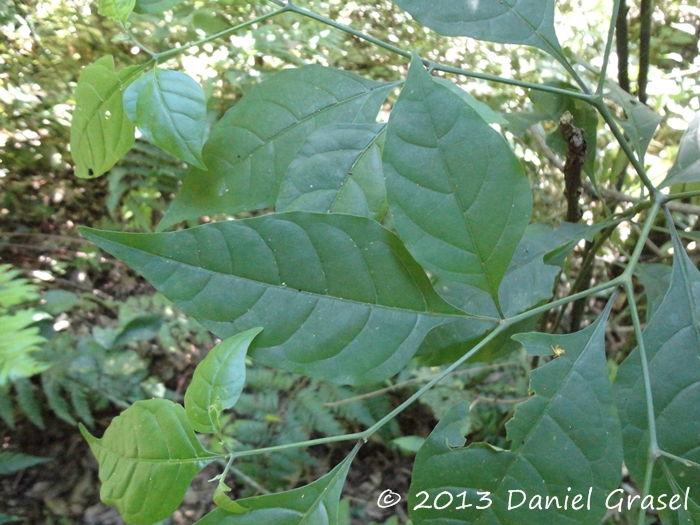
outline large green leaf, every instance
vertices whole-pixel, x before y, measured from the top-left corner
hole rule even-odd
[[[325,213],[345,213],[368,217],[380,222],[388,208],[382,166],[380,144],[383,140],[385,125],[377,124],[345,124],[328,125],[312,133],[299,150],[281,184],[276,206],[276,211],[291,211],[295,210]]]
[[[110,169],[133,146],[135,126],[126,116],[123,109],[122,92],[141,70],[139,66],[132,66],[116,73],[113,56],[105,56],[83,70],[79,78],[75,96],[76,106],[72,116],[70,143],[72,156],[75,163],[75,173],[77,177],[84,178],[98,177]]]
[[[485,41],[513,44],[529,45],[542,49],[560,60],[564,55],[554,30],[554,0],[503,0],[499,1],[433,0],[392,0],[424,26],[428,27],[443,35],[450,36],[465,36]]]
[[[206,171],[201,153],[203,145],[206,120],[206,106],[204,93],[201,86],[187,74],[181,72],[159,68],[155,68],[150,72],[143,75],[129,86],[124,93],[123,101],[125,114],[139,129],[146,139],[184,161]]]
[[[670,287],[672,268],[664,264],[640,264],[635,269],[635,273],[642,283],[647,299],[647,314],[646,316],[647,322],[651,319],[662,303],[664,298]]]
[[[700,181],[700,111],[689,124],[688,128],[683,135],[680,142],[678,152],[675,161],[662,185],[663,188],[677,182],[693,182]]]
[[[519,161],[501,135],[482,120],[475,110],[450,90],[432,80],[419,58],[413,58],[405,86],[390,116],[383,158],[389,204],[398,231],[412,255],[430,272],[441,278],[475,287],[486,292],[497,302],[499,286],[517,246],[529,221],[532,207],[531,191]]]
[[[656,435],[659,447],[663,451],[696,463],[695,467],[663,457],[658,458],[654,470],[652,494],[671,494],[690,487],[690,499],[696,507],[700,504],[700,443],[700,419],[696,416],[700,401],[700,273],[686,254],[682,244],[674,232],[674,260],[670,287],[663,300],[643,332],[655,418]],[[616,378],[619,408],[623,431],[625,462],[634,480],[639,484],[643,483],[650,447],[646,395],[639,350],[635,349],[620,366]],[[670,518],[673,523],[700,523],[700,514],[693,521],[684,521],[679,515]]]
[[[239,212],[274,206],[281,181],[300,147],[315,130],[333,123],[374,123],[381,104],[397,83],[382,83],[368,80],[349,72],[313,65],[297,69],[283,70],[247,93],[214,127],[203,151],[204,162],[210,171],[192,170],[187,176],[182,187],[159,226],[162,230],[182,220],[220,213],[234,214]]]
[[[616,119],[627,135],[640,161],[643,162],[646,151],[651,141],[655,131],[661,121],[662,117],[654,112],[650,108],[622,89],[618,84],[608,81],[605,86],[610,90],[603,96],[616,102],[621,106],[625,113],[626,119],[616,117]]]
[[[113,20],[125,23],[129,17],[134,8],[136,0],[99,0],[98,9],[99,14]]]
[[[238,500],[236,503],[249,510],[245,513],[231,513],[220,508],[213,511],[200,520],[194,525],[258,525],[262,524],[279,525],[339,525],[338,516],[339,500],[348,470],[357,452],[357,448],[329,473],[310,484],[300,488],[283,492]]]
[[[141,14],[155,14],[169,9],[183,2],[185,0],[136,0],[134,8],[134,12]]]
[[[621,474],[622,454],[620,430],[612,387],[608,379],[605,351],[605,322],[612,302],[601,317],[585,330],[569,335],[521,334],[516,337],[531,355],[551,355],[555,344],[566,351],[563,355],[532,372],[531,387],[536,395],[516,408],[515,417],[507,424],[508,438],[512,443],[511,450],[502,450],[479,442],[462,449],[465,440],[460,431],[468,416],[467,406],[461,403],[452,408],[436,427],[417,455],[409,496],[409,511],[415,525],[431,523],[524,525],[559,524],[598,524],[605,514],[605,496],[618,486]],[[567,496],[568,508],[544,510],[547,496],[557,497],[562,507]],[[509,491],[523,491],[529,499],[522,507],[508,509],[509,496],[513,505],[521,501],[523,494]],[[422,491],[428,494],[427,503],[435,508],[415,508],[423,499]],[[541,510],[532,510],[529,506],[538,502],[536,496],[541,498]],[[591,509],[585,507],[590,491]],[[480,492],[489,492],[489,496],[481,500]],[[579,506],[578,510],[571,509],[574,502]],[[469,508],[457,508],[464,502]]]
[[[152,399],[137,402],[112,421],[102,439],[95,438],[80,424],[80,430],[89,445],[99,464],[99,477],[102,484],[100,495],[103,502],[117,507],[124,520],[129,524],[154,523],[167,517],[179,506],[191,481],[202,468],[218,456],[204,450],[190,426],[183,407],[165,399]]]
[[[178,306],[222,338],[260,325],[265,329],[252,343],[250,355],[261,363],[318,378],[344,383],[378,382],[390,377],[406,365],[429,330],[441,324],[465,317],[464,313],[446,303],[432,288],[422,268],[414,261],[396,236],[370,219],[348,215],[289,212],[243,220],[213,223],[183,231],[160,234],[127,234],[81,228],[83,235],[131,266]]]
[[[196,368],[191,382],[185,394],[185,405],[188,418],[194,430],[203,433],[211,433],[218,430],[217,417],[211,411],[217,412],[233,407],[242,392],[245,381],[245,360],[248,348],[254,337],[260,333],[261,328],[255,328],[233,336],[216,345]]]

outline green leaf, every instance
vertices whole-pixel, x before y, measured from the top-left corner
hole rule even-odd
[[[57,315],[61,313],[69,311],[74,307],[79,304],[80,300],[76,294],[63,290],[48,290],[42,294],[41,301],[42,309],[52,315]]]
[[[663,264],[640,264],[635,269],[635,273],[642,283],[647,299],[647,322],[651,319],[661,304],[670,286],[672,270],[670,266]]]
[[[363,216],[380,222],[388,208],[381,159],[381,145],[384,135],[385,124],[345,124],[328,125],[312,133],[298,151],[281,184],[276,206],[276,211],[306,211],[324,213],[344,213]]]
[[[655,419],[656,434],[659,448],[663,451],[696,463],[695,467],[663,457],[656,459],[651,490],[652,494],[669,494],[681,492],[690,486],[690,499],[696,507],[700,502],[700,427],[700,418],[694,416],[700,403],[700,273],[686,254],[683,246],[674,230],[674,258],[670,288],[643,333]],[[616,378],[619,408],[624,440],[625,462],[633,479],[639,484],[643,483],[650,449],[645,383],[643,377],[639,350],[635,349],[620,366]],[[696,521],[688,522],[680,520],[680,523],[700,523]]]
[[[440,85],[445,86],[465,101],[468,105],[474,109],[481,118],[488,124],[497,124],[503,126],[507,126],[510,122],[492,110],[489,106],[484,103],[479,101],[466,91],[454,83],[442,77],[433,76],[433,80]]]
[[[309,485],[288,491],[256,497],[241,499],[235,502],[249,511],[235,514],[220,508],[213,511],[200,520],[194,525],[258,525],[266,523],[277,525],[338,525],[339,503],[342,488],[351,463],[358,449],[355,450],[330,472]]]
[[[163,234],[133,234],[81,229],[83,235],[131,266],[181,309],[199,321],[223,339],[247,329],[262,325],[265,329],[252,345],[250,355],[260,363],[322,379],[343,383],[379,382],[397,373],[411,358],[427,332],[436,326],[462,318],[465,314],[443,301],[433,289],[422,268],[414,261],[396,236],[370,219],[348,215],[289,212],[243,220],[214,223],[183,231]]]
[[[677,155],[674,163],[661,186],[667,187],[677,182],[693,182],[700,181],[700,111],[689,124],[681,139]]]
[[[83,70],[79,78],[75,96],[76,104],[72,119],[70,144],[72,157],[75,163],[75,176],[82,178],[98,177],[110,169],[130,149],[134,142],[134,126],[124,113],[121,93],[143,68],[136,66],[132,66],[118,73],[115,70],[113,57],[105,56]]]
[[[498,288],[530,218],[532,203],[531,191],[519,161],[500,134],[483,121],[476,111],[448,89],[434,82],[417,57],[413,58],[405,86],[390,116],[384,153],[384,166],[390,209],[398,231],[412,255],[430,272],[442,278],[469,285],[487,292],[494,300],[498,301]]]
[[[32,384],[27,378],[22,377],[15,380],[14,383],[15,391],[17,395],[17,401],[21,409],[29,419],[34,424],[41,429],[45,429],[45,427],[41,413],[41,409],[35,396]]]
[[[126,22],[134,8],[136,0],[99,0],[98,13],[110,19],[124,23]]]
[[[134,12],[141,14],[156,14],[170,9],[180,4],[185,0],[135,0]]]
[[[195,80],[185,73],[155,67],[151,72],[143,75],[129,86],[124,93],[123,101],[125,114],[139,129],[146,139],[182,160],[201,169],[207,170],[202,157],[206,119],[206,104],[203,89]]]
[[[367,80],[352,73],[314,65],[295,69],[286,69],[254,87],[214,126],[202,153],[208,172],[193,169],[186,177],[182,187],[159,226],[159,232],[180,221],[218,213],[236,214],[240,212],[274,206],[281,181],[302,144],[317,129],[335,123],[373,123],[384,99],[398,83],[383,83]]]
[[[41,376],[42,384],[42,388],[46,396],[49,407],[52,409],[57,416],[72,425],[76,426],[77,423],[70,413],[70,409],[66,401],[62,395],[60,382],[54,378],[52,374],[44,374]]]
[[[9,396],[9,387],[4,387],[0,386],[0,416],[10,428],[15,429],[15,423],[13,406]]]
[[[615,117],[617,121],[629,137],[631,144],[635,151],[640,161],[643,162],[646,151],[651,141],[655,131],[661,121],[662,117],[654,112],[647,106],[625,91],[620,86],[613,82],[608,81],[605,85],[610,90],[603,96],[616,102],[621,106],[625,113],[626,119]]]
[[[605,323],[612,305],[611,301],[600,319],[584,330],[571,335],[521,334],[515,337],[533,355],[552,354],[553,345],[560,345],[567,353],[532,372],[531,388],[537,395],[516,407],[515,415],[506,426],[512,449],[502,450],[481,442],[463,448],[465,441],[461,431],[468,418],[468,405],[461,403],[452,408],[435,428],[417,455],[409,496],[409,512],[414,523],[487,524],[540,525],[545,522],[549,524],[599,524],[606,512],[604,502],[609,492],[618,487],[621,475],[622,453],[620,430],[612,387],[608,379],[605,351]],[[543,510],[546,496],[556,496],[563,508],[564,498],[570,496],[568,509],[552,507],[547,511],[531,510],[528,506],[536,495],[541,496]],[[508,491],[522,490],[529,496],[526,505],[508,510],[509,495],[513,504],[521,502],[522,495]],[[415,508],[423,499],[423,490],[428,494],[427,505],[433,505],[440,494],[437,504],[446,508]],[[583,495],[576,503],[584,508],[573,510],[571,506],[577,494]],[[590,489],[592,503],[589,510],[585,506]],[[477,491],[490,493],[485,499]],[[472,506],[459,509],[462,503]],[[446,505],[451,496],[453,504]]]
[[[220,411],[234,406],[241,394],[245,381],[245,358],[251,341],[261,332],[263,328],[253,328],[224,340],[213,348],[206,357],[196,368],[191,382],[185,394],[185,405],[188,418],[195,431],[205,433],[216,431],[218,426],[212,418],[212,410]]]
[[[204,450],[189,424],[183,407],[165,399],[152,399],[137,402],[112,421],[102,439],[95,438],[80,424],[80,430],[89,445],[99,464],[99,476],[102,483],[100,494],[103,503],[117,507],[123,519],[128,523],[154,523],[167,517],[178,508],[191,481],[200,470],[218,456]]]
[[[583,130],[584,136],[587,146],[586,158],[584,166],[584,171],[594,183],[598,121],[598,113],[591,105],[579,100],[557,94],[531,90],[529,96],[533,104],[536,113],[546,115],[557,124],[547,138],[546,142],[552,149],[563,157],[567,155],[568,147],[558,128],[559,121],[567,110],[573,117],[572,124]],[[562,89],[575,90],[574,86],[564,82],[550,82],[545,85]]]
[[[504,0],[499,2],[489,1],[439,0],[392,0],[400,7],[405,10],[415,19],[423,25],[445,36],[465,36],[484,41],[512,44],[530,45],[541,49],[560,60],[565,57],[554,30],[554,0]]]
[[[230,499],[226,494],[232,490],[222,481],[220,481],[214,493],[213,498],[214,503],[221,509],[232,514],[242,514],[250,510],[242,506],[237,502]]]
[[[52,458],[47,458],[34,456],[21,453],[4,452],[0,452],[0,475],[8,475],[25,469],[52,460]]]
[[[32,310],[21,310],[13,315],[0,315],[0,387],[19,378],[31,377],[51,367],[50,363],[36,359],[33,355],[47,339],[39,335],[39,327],[33,326],[37,312]]]

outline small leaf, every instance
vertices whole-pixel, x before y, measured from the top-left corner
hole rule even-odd
[[[185,0],[135,0],[134,12],[141,14],[156,14],[170,9],[182,3]]]
[[[667,175],[661,187],[667,187],[677,182],[693,182],[700,181],[700,112],[695,115],[681,138],[677,155],[674,163]]]
[[[627,134],[636,153],[640,161],[644,163],[644,157],[650,142],[656,129],[661,121],[662,117],[654,112],[647,106],[625,91],[620,86],[613,82],[607,81],[606,86],[610,90],[603,96],[616,102],[621,106],[625,113],[627,119],[615,118]]]
[[[76,90],[76,107],[73,113],[70,143],[72,156],[76,166],[75,171],[76,177],[89,178],[99,177],[111,168],[130,149],[134,142],[134,126],[124,113],[122,98],[122,91],[140,72],[142,68],[138,66],[132,66],[116,73],[112,56],[105,56],[84,69],[80,76]]]
[[[8,475],[45,462],[53,460],[51,458],[47,458],[34,456],[21,453],[5,452],[0,452],[0,475]]]
[[[485,291],[497,302],[499,285],[529,221],[532,207],[531,190],[520,163],[501,135],[484,122],[476,111],[450,90],[436,83],[418,58],[414,56],[403,91],[390,115],[384,152],[384,166],[390,209],[398,231],[412,255],[431,273],[441,278],[469,285]]]
[[[235,214],[240,212],[274,206],[282,179],[300,147],[311,133],[324,126],[336,123],[375,123],[377,114],[385,98],[398,83],[383,83],[367,80],[352,73],[314,65],[294,69],[285,69],[251,89],[213,128],[203,151],[203,158],[209,172],[192,169],[185,179],[183,185],[158,228],[159,232],[180,221],[220,213]]]
[[[643,333],[655,419],[657,442],[661,450],[696,464],[700,464],[700,418],[696,417],[700,397],[700,273],[688,256],[677,234],[673,230],[674,256],[670,287]],[[615,380],[624,442],[625,462],[633,479],[638,483],[643,483],[650,451],[649,426],[645,383],[642,373],[640,352],[637,347],[620,366]],[[689,500],[697,507],[700,502],[700,467],[661,457],[656,460],[650,493],[657,495],[683,492],[690,486]],[[672,519],[677,523],[699,523],[680,520],[678,513]],[[667,518],[670,512],[660,512]]]
[[[368,217],[380,222],[388,208],[381,159],[380,143],[383,139],[385,126],[380,124],[337,124],[324,127],[311,134],[298,151],[282,182],[276,205],[277,211],[307,211],[325,213],[344,213]]]
[[[427,333],[436,326],[464,318],[465,314],[442,300],[432,287],[423,269],[414,261],[396,236],[372,220],[351,215],[289,212],[242,220],[212,223],[180,232],[156,234],[133,234],[81,229],[83,235],[130,265],[177,305],[222,338],[260,325],[266,329],[252,342],[250,356],[260,363],[317,378],[342,383],[366,383],[382,381],[400,371],[411,358]]]
[[[159,68],[155,68],[150,72],[143,75],[126,89],[123,99],[124,110],[129,118],[139,129],[146,139],[184,161],[206,171],[201,154],[203,145],[206,120],[206,106],[204,93],[201,86],[186,73]]]
[[[99,0],[98,13],[110,19],[124,23],[126,22],[134,8],[136,0]]]
[[[254,328],[228,338],[214,347],[200,364],[196,368],[191,382],[185,394],[185,405],[188,418],[195,432],[211,433],[217,429],[216,422],[212,420],[212,406],[219,411],[233,407],[240,396],[245,382],[245,360],[249,345],[262,328]]]
[[[77,423],[70,413],[70,410],[68,404],[62,395],[60,383],[49,374],[42,374],[41,378],[43,391],[46,396],[49,407],[52,409],[57,416],[72,425],[76,426]]]
[[[41,409],[35,396],[32,383],[27,379],[23,377],[15,379],[14,385],[17,396],[17,401],[19,406],[32,423],[41,429],[45,429],[45,427],[41,413]]]
[[[102,483],[100,494],[103,503],[117,507],[123,519],[129,524],[152,523],[164,519],[178,508],[191,481],[200,470],[218,456],[205,451],[202,447],[189,424],[183,407],[165,399],[153,399],[137,402],[112,421],[102,439],[95,438],[80,424],[80,430],[89,445],[99,464],[99,476]]]
[[[341,493],[350,465],[356,454],[357,448],[330,472],[309,485],[288,491],[256,497],[240,499],[236,503],[249,511],[242,513],[230,513],[222,508],[216,509],[194,524],[197,525],[258,525],[262,524],[281,525],[338,525],[339,503]]]
[[[415,19],[423,25],[445,36],[465,36],[484,41],[512,44],[530,45],[541,49],[558,59],[562,59],[564,55],[556,36],[554,25],[554,0],[503,0],[499,2],[489,1],[440,0],[392,0],[400,7],[405,10]]]
[[[163,323],[163,316],[159,314],[145,314],[130,320],[115,336],[112,346],[127,344],[130,342],[142,340],[147,341],[153,339],[158,333]]]
[[[551,348],[557,344],[567,352],[531,373],[531,388],[537,395],[516,406],[515,416],[506,425],[511,450],[501,450],[484,443],[475,443],[463,449],[465,441],[461,431],[468,417],[468,406],[463,403],[454,406],[435,428],[417,455],[409,495],[409,512],[414,523],[486,524],[497,523],[505,525],[578,524],[598,525],[607,511],[602,504],[585,507],[590,492],[591,502],[601,502],[619,485],[622,462],[621,435],[612,386],[608,379],[605,351],[605,322],[612,306],[611,300],[603,315],[594,323],[582,331],[570,335],[522,334],[515,337],[533,355],[552,354]],[[525,492],[529,500],[523,506],[507,509],[513,491]],[[554,504],[544,513],[546,496],[557,497],[561,508]],[[430,508],[415,508],[424,499],[420,492],[427,492]],[[522,495],[515,492],[515,502],[520,502]],[[571,504],[564,509],[564,497]],[[484,492],[490,493],[486,500],[482,497]],[[573,500],[578,504],[577,510],[572,507]],[[445,505],[452,498],[453,504]]]
[[[221,481],[220,481],[214,493],[213,498],[214,503],[221,509],[232,514],[242,514],[249,511],[249,509],[244,507],[237,502],[230,499],[226,494],[226,493],[231,491],[231,488]]]

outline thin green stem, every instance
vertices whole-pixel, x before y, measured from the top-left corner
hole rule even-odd
[[[428,69],[461,75],[471,78],[521,87],[525,89],[529,89],[567,96],[590,102],[595,98],[591,95],[548,86],[535,84],[518,80],[480,73],[459,68],[447,66],[431,60],[421,59]],[[287,3],[285,8],[290,11],[315,20],[330,26],[404,57],[411,58],[412,53],[393,45],[342,24],[306,9]]]
[[[627,267],[621,276],[627,281],[631,282],[631,278],[634,272],[635,268],[645,244],[645,242],[653,226],[656,217],[660,208],[660,202],[654,202],[651,209],[648,217],[645,223],[630,260],[628,263]]]
[[[232,27],[215,34],[170,50],[160,53],[154,54],[153,57],[156,61],[161,62],[179,54],[186,50],[195,46],[199,46],[222,37],[224,37],[251,26],[283,13],[291,10],[291,4],[280,9],[245,22]]]
[[[691,467],[700,468],[700,463],[695,462],[688,459],[683,458],[661,450],[660,455],[681,463],[682,463],[686,466]]]
[[[633,151],[629,143],[615,121],[612,115],[601,98],[595,97],[591,103],[596,107],[607,124],[636,171],[644,185],[655,198],[659,196],[659,192],[655,188],[648,176],[644,167]]]
[[[621,0],[614,0],[614,2],[610,25],[604,54],[604,58],[600,74],[596,94],[602,97],[606,77],[609,60],[613,43],[617,19],[621,4]]]
[[[156,56],[157,53],[154,52],[141,43],[127,28],[124,23],[120,18],[119,20],[120,25],[124,32],[135,45],[152,57]]]
[[[687,198],[691,198],[700,196],[700,190],[691,191],[683,192],[672,194],[662,196],[661,199],[663,203],[674,200],[678,200]]]

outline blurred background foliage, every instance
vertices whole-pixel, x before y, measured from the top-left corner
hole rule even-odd
[[[203,327],[183,315],[122,264],[106,257],[76,234],[78,225],[129,231],[153,231],[176,191],[188,167],[142,139],[103,179],[79,180],[73,176],[68,143],[74,91],[81,68],[110,53],[120,68],[146,59],[115,23],[97,15],[96,3],[89,0],[12,0],[0,2],[0,263],[0,523],[14,515],[28,523],[120,523],[118,515],[98,502],[96,468],[74,426],[79,420],[101,432],[120,409],[139,399],[156,396],[180,400],[195,367],[215,342]],[[504,428],[516,402],[526,396],[528,362],[517,352],[506,362],[466,366],[421,399],[420,403],[386,427],[356,460],[363,466],[351,472],[343,505],[343,523],[406,523],[403,508],[383,510],[372,505],[380,487],[407,493],[412,456],[447,407],[463,399],[472,404],[467,438],[506,447]],[[398,80],[405,75],[409,61],[314,21],[286,14],[221,40],[188,50],[166,64],[189,74],[203,84],[211,126],[253,86],[283,68],[313,63],[345,69],[376,80]],[[353,388],[328,385],[251,364],[246,390],[226,424],[232,447],[262,447],[365,428],[437,374],[437,369],[413,365],[387,384]],[[652,180],[661,178],[674,160],[680,135],[700,106],[700,11],[695,0],[657,0],[651,3],[651,33],[644,35],[640,4],[627,0],[624,37],[615,47],[630,54],[626,61],[613,52],[610,76],[629,81],[629,90],[640,91],[662,120],[646,158]],[[457,67],[538,83],[568,83],[564,70],[536,49],[441,37],[423,28],[389,1],[297,0],[297,4],[422,56]],[[455,76],[447,77],[510,121],[502,130],[525,166],[534,191],[535,220],[557,224],[564,219],[565,202],[556,135],[558,101],[514,87]],[[133,15],[131,31],[140,42],[158,51],[174,48],[274,10],[272,2],[243,0],[187,0],[162,13]],[[313,479],[341,456],[328,447],[246,459],[235,467],[235,492],[243,496],[292,487]],[[601,66],[611,2],[602,0],[558,0],[557,29],[566,52],[592,82]],[[638,196],[641,190],[608,130],[596,121],[597,153],[589,175],[604,192],[605,204],[591,189],[583,198],[585,222],[630,205],[620,195]],[[602,265],[594,267],[591,280],[605,278],[635,241],[635,223],[624,223],[600,252]],[[191,523],[206,511],[212,490],[205,470],[170,523]],[[633,345],[629,316],[622,305],[609,333],[610,373]],[[667,234],[658,232],[644,260],[668,263],[670,254]],[[583,253],[580,249],[565,267],[560,280],[561,293],[567,293],[578,274]],[[690,237],[697,228],[697,212],[680,216]],[[592,319],[601,309],[592,299],[585,310]],[[386,119],[392,100],[391,96],[379,117]],[[625,523],[625,516],[614,516],[611,522]],[[583,116],[587,108],[568,107]]]

